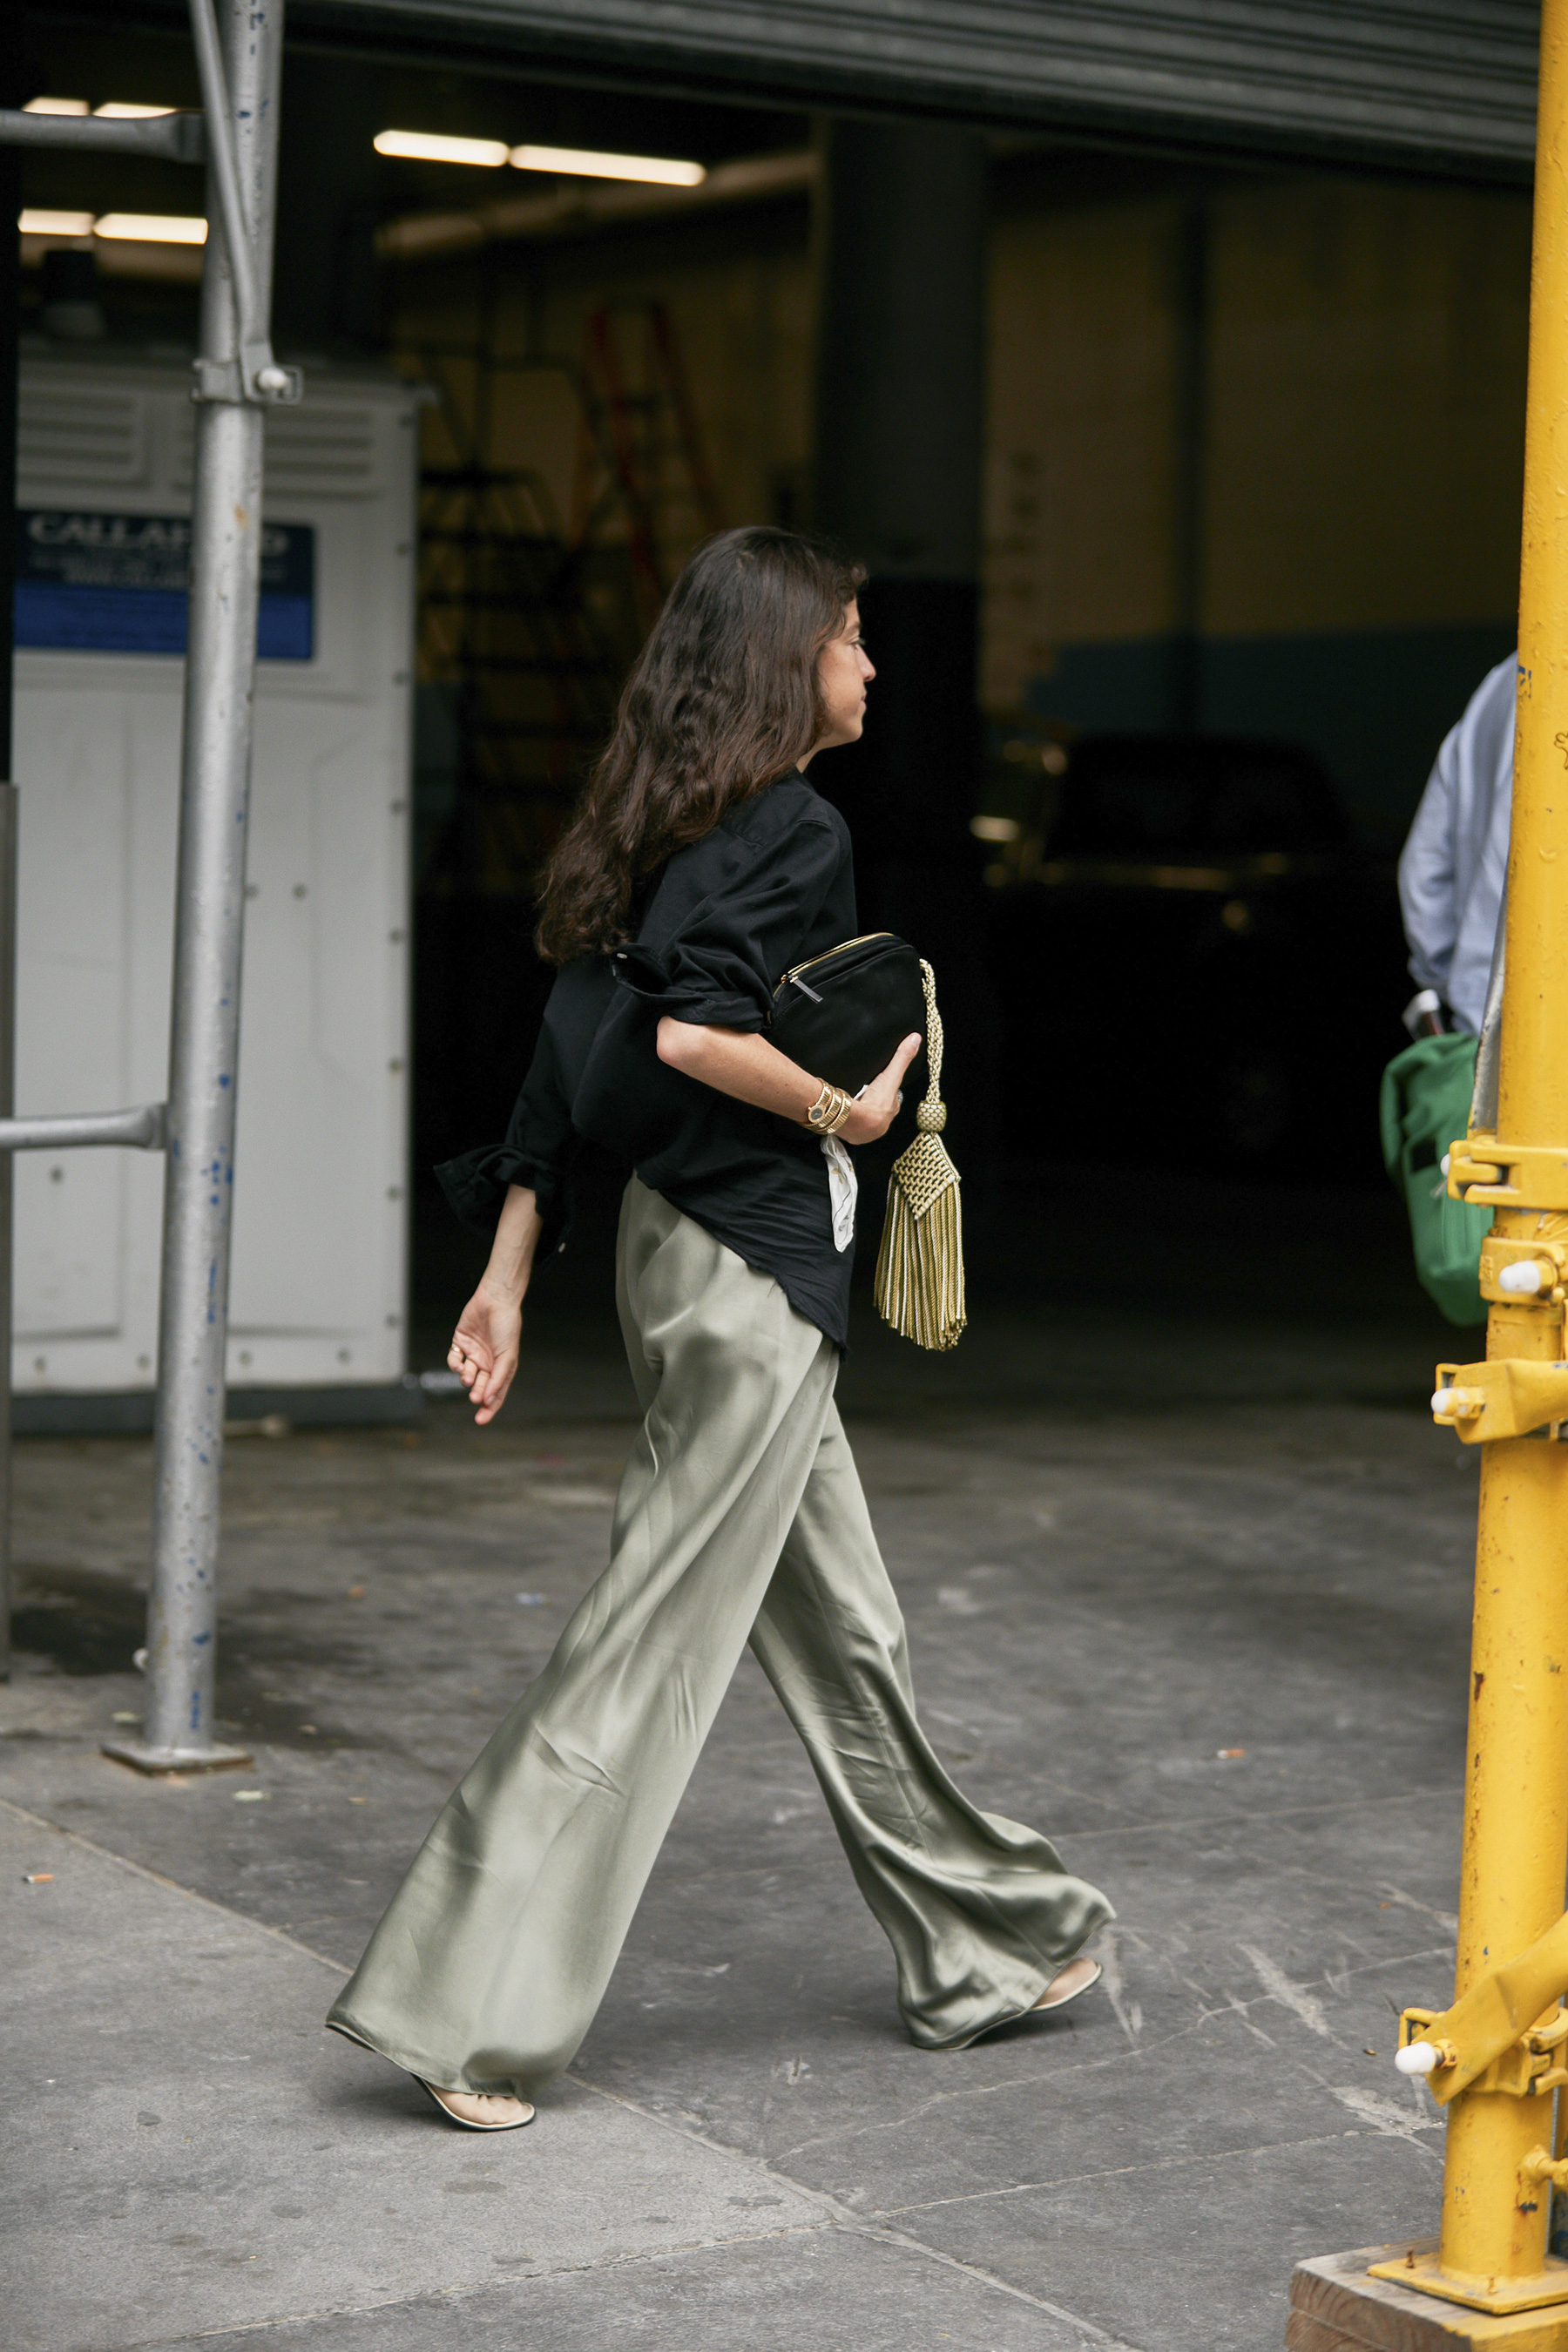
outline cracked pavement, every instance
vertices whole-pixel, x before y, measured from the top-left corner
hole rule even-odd
[[[525,2132],[487,2142],[443,2127],[402,2075],[320,2031],[321,2018],[428,1821],[601,1564],[632,1399],[600,1309],[539,1308],[519,1397],[490,1433],[443,1403],[420,1429],[246,1437],[227,1448],[220,1713],[255,1753],[254,1770],[164,1784],[101,1759],[98,1738],[138,1710],[151,1447],[137,1439],[26,1440],[17,1446],[18,1675],[0,1696],[11,2278],[17,2352],[109,2352],[201,2340],[228,2351],[439,2352],[475,2337],[574,2352],[616,2339],[679,2352],[893,2352],[928,2342],[968,2352],[1261,2352],[1280,2343],[1293,2261],[1432,2229],[1442,2153],[1437,2113],[1391,2065],[1395,2010],[1450,1990],[1476,1479],[1422,1408],[1444,1329],[1410,1312],[1209,1318],[1128,1297],[1098,1315],[1068,1301],[983,1308],[953,1359],[923,1361],[866,1327],[840,1390],[885,1551],[906,1608],[922,1713],[958,1780],[981,1802],[1043,1828],[1117,1906],[1102,1986],[1068,2011],[936,2056],[901,2038],[888,1954],[851,1882],[802,1752],[749,1657],[721,1715],[579,2063]]]

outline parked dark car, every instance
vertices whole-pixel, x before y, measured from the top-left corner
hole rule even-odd
[[[1393,866],[1359,851],[1331,781],[1311,754],[1289,744],[1226,737],[1097,734],[1067,744],[1021,734],[1003,741],[974,833],[988,848],[990,968],[1012,1083],[1005,1090],[1005,1149],[1090,1153],[1106,1141],[1165,1156],[1174,1147],[1209,1152],[1215,1165],[1276,1160],[1308,1139],[1352,1131],[1357,1174],[1375,1165],[1375,1089],[1380,1066],[1404,1041],[1396,1014],[1408,992]]]

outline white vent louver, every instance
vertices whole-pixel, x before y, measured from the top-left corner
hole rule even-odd
[[[83,486],[135,486],[148,478],[147,403],[137,393],[58,381],[29,383],[25,378],[20,388],[17,448],[19,485],[25,497],[33,484],[68,484],[75,493]]]
[[[317,409],[282,410],[268,413],[265,431],[264,499],[269,501],[279,495],[363,495],[376,488],[375,415],[368,409],[322,405]],[[193,466],[193,422],[187,414],[181,417],[174,465],[174,485],[183,493],[190,492]]]

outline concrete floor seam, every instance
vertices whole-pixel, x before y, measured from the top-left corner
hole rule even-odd
[[[912,2107],[876,2123],[838,2133],[826,2134],[800,2143],[772,2160],[776,2167],[823,2147],[841,2147],[851,2143],[904,2128],[939,2109],[1038,2087],[1042,2078],[1038,2074],[1020,2074],[992,2082],[930,2094]],[[1225,2017],[1225,2011],[1209,2011],[1178,2031],[1106,2056],[1062,2063],[1050,2076],[1054,2085],[1081,2075],[1107,2073],[1137,2059],[1147,2059],[1192,2037],[1210,2017]]]
[[[964,2262],[906,2231],[878,2227],[833,2198],[829,2192],[806,2185],[783,2170],[776,2160],[750,2157],[744,2152],[611,2090],[574,2070],[569,2079],[683,2139],[693,2142],[744,2168],[785,2182],[791,2189],[822,2210],[826,2218],[844,2233],[897,2246],[972,2279],[992,2290],[1044,2313],[1079,2331],[1087,2340],[1111,2352],[1139,2352],[1139,2348],[1110,2335],[1089,2321],[1046,2298],[1035,2295],[978,2265]]]
[[[958,2090],[933,2094],[912,2108],[880,2122],[842,2133],[826,2135],[795,2145],[770,2161],[780,2171],[795,2158],[827,2148],[840,2149],[864,2139],[904,2129],[938,2109],[968,2101],[1003,2096],[1039,2087],[1038,2075],[1021,2074]],[[1246,2004],[1234,2000],[1230,2008],[1204,2011],[1195,2021],[1180,2031],[1141,2045],[1137,2050],[1119,2052],[1108,2059],[1091,2060],[1063,2068],[1052,2077],[1053,2084],[1087,2074],[1107,2072],[1135,2057],[1149,2060],[1191,2038],[1206,2023],[1245,2011]],[[1127,2167],[1107,2172],[1090,2171],[1059,2178],[1053,2185],[1060,2186],[1074,2180],[1114,2177],[1151,2168]],[[1329,2095],[1338,2095],[1336,2088],[1299,2060],[1289,2060],[1291,2065]],[[1273,2146],[1314,2146],[1325,2143],[1313,2139],[1296,2143],[1269,2143]],[[1279,2046],[1268,2037],[1259,2035],[1275,2051]],[[1016,2192],[1012,2189],[1003,2192],[985,2190],[980,2196]],[[1349,2053],[1347,2045],[1336,2043],[1338,2047]],[[1355,2135],[1329,2135],[1329,2138]],[[784,2175],[793,2182],[795,2175]]]
[[[599,2264],[563,2264],[502,2282],[292,2313],[249,2323],[240,2329],[202,2330],[174,2337],[142,2338],[124,2347],[124,2352],[181,2352],[181,2347],[201,2344],[219,2347],[324,2321],[342,2320],[435,2305],[452,2307],[473,2304],[486,2297],[503,2298],[537,2281],[642,2268],[654,2269],[693,2252],[793,2238],[844,2234],[937,2263],[953,2273],[1063,2323],[1079,2333],[1081,2343],[1102,2352],[1140,2352],[1140,2348],[1042,2297],[1033,2295],[984,2271],[927,2246],[906,2231],[825,2218],[822,2224],[783,2229],[751,2239],[707,2240],[638,2254],[616,2255]]]
[[[134,1875],[231,1921],[280,1943],[307,1958],[341,1975],[348,1972],[343,1963],[319,1952],[283,1929],[218,1901],[128,1858],[58,1823],[19,1806],[8,1799],[0,1796],[0,1807],[16,1820],[59,1837]]]
[[[1103,2352],[1139,2352],[1139,2348],[1049,2299],[1033,2294],[978,2265],[966,2263],[926,2243],[911,2233],[887,2227],[879,2229],[864,2223],[845,2225],[847,2232],[908,2250],[1074,2328],[1089,2342],[1103,2348]]]
[[[1370,1961],[1345,1971],[1345,1980],[1435,1958],[1446,1958],[1452,1949],[1450,1946],[1431,1948],[1411,1954],[1396,1955],[1387,1960]],[[1274,2000],[1273,1994],[1260,1994],[1245,2000],[1226,1990],[1225,2007],[1212,2006],[1204,2010],[1194,2022],[1198,2026],[1213,2018],[1224,2018],[1227,2013],[1237,2014],[1249,2023],[1252,2011]],[[1332,1990],[1338,1990],[1331,1980],[1326,1977],[1320,1979]],[[1338,2043],[1338,2037],[1331,2033],[1327,2038]],[[1146,2046],[1152,2048],[1163,2046],[1157,2043]],[[1212,1996],[1205,1994],[1204,1999],[1212,2000]]]
[[[857,2141],[903,2129],[937,2109],[1038,2087],[1040,2076],[1024,2074],[995,2081],[929,2095],[911,2108],[877,2123],[798,2143],[770,2161],[779,2168],[797,2157],[826,2147],[841,2147]],[[1077,2077],[1107,2073],[1136,2061],[1147,2061],[1191,2038],[1207,2022],[1238,2012],[1247,2023],[1246,2011],[1274,1997],[1259,1994],[1251,2004],[1231,1995],[1228,2009],[1210,2008],[1175,2032],[1136,2042],[1108,2056],[1062,2063],[1051,2075],[1056,2085]],[[1269,2037],[1258,2033],[1273,2050],[1279,2047]]]
[[[1441,1928],[1447,1939],[1444,1949],[1451,1949],[1458,1933],[1458,1915],[1440,1910],[1412,1896],[1390,1882],[1372,1881],[1373,1888],[1388,1906],[1414,1911]],[[1279,1865],[1281,1876],[1295,1880],[1304,1886],[1331,1887],[1336,1883],[1332,1873],[1304,1864],[1293,1862]]]
[[[1260,1822],[1309,1819],[1334,1820],[1346,1816],[1416,1801],[1426,1805],[1445,1800],[1462,1801],[1463,1784],[1430,1790],[1407,1790],[1375,1798],[1341,1800],[1320,1805],[1169,1819],[1152,1815],[1138,1821],[1106,1826],[1080,1829],[1076,1834],[1086,1841],[1155,1833],[1163,1836],[1247,1828]]]
[[[1020,2183],[885,2210],[887,2218],[903,2212],[917,2213],[991,2203],[1019,2196],[1084,2186],[1100,2181],[1136,2178],[1142,2175],[1243,2160],[1261,2155],[1273,2157],[1332,2146],[1347,2139],[1409,2137],[1407,2134],[1373,2128],[1315,2135],[1296,2140],[1266,2142],[1211,2151],[1199,2151],[1139,2164]],[[1434,2151],[1417,2148],[1416,2153],[1430,2156]]]
[[[327,2305],[250,2321],[241,2330],[227,2326],[185,2334],[178,2337],[141,2338],[122,2347],[122,2352],[179,2352],[180,2346],[201,2343],[218,2344],[331,2320],[343,2320],[437,2304],[454,2307],[488,2296],[501,2297],[539,2281],[595,2275],[674,2262],[696,2252],[715,2252],[830,2233],[836,2225],[826,2219],[819,2223],[784,2226],[749,2235],[700,2238],[646,2252],[610,2254],[602,2262],[553,2263],[532,2272],[521,2272],[512,2279],[423,2292],[416,2295],[395,2295],[354,2304]],[[1134,2347],[1113,2347],[1111,2352],[1134,2352]],[[859,2235],[881,2234],[860,2231]]]

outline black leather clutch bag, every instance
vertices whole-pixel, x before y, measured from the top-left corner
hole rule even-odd
[[[848,940],[791,969],[774,991],[769,1030],[770,1042],[808,1073],[854,1094],[880,1073],[903,1038],[919,1033],[923,1042],[902,1083],[907,1102],[926,1084],[927,1010],[920,958],[907,940],[886,931]]]

